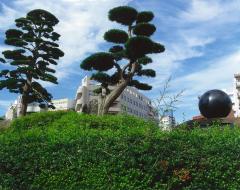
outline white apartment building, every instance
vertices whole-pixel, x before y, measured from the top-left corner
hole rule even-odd
[[[53,104],[54,105],[56,109],[50,109],[52,108],[46,109],[44,109],[39,107],[39,103],[35,102],[28,104],[27,111],[27,113],[32,113],[45,111],[49,110],[50,111],[67,110],[74,110],[75,104],[75,102],[76,101],[65,98],[66,99],[62,99],[52,100]],[[8,120],[12,120],[15,118],[19,117],[21,108],[21,96],[16,100],[15,100],[13,104],[9,107],[5,115],[5,119]]]
[[[53,106],[54,104],[55,109],[48,108],[50,109],[47,110],[52,111],[58,111],[62,110],[65,111],[70,110],[74,110],[75,108],[75,100],[67,99],[69,98],[63,98],[65,99],[60,99],[52,100]]]
[[[131,87],[127,87],[119,97],[114,101],[113,105],[109,108],[109,113],[112,114],[124,113],[137,116],[143,118],[152,118],[156,120],[158,120],[158,116],[152,105],[150,100],[145,96],[139,92],[136,88]],[[89,103],[94,101],[98,103],[98,95],[94,94],[93,90],[99,87],[99,84],[95,83],[87,76],[83,78],[81,86],[78,88],[76,96],[76,105],[75,110],[78,112],[82,112],[84,105],[89,106]]]
[[[109,110],[109,114],[113,114],[124,113],[137,116],[141,118],[148,119],[154,119],[155,121],[159,121],[158,115],[156,111],[152,105],[150,100],[145,96],[139,92],[136,88],[131,87],[127,87],[123,92],[113,103]],[[78,112],[83,112],[83,108],[91,108],[91,113],[97,113],[99,102],[98,95],[92,92],[101,85],[94,81],[89,79],[91,78],[87,76],[82,79],[81,84],[77,90],[76,96],[75,100],[66,99],[68,98],[63,99],[51,100],[56,109],[48,109],[48,111],[69,110],[74,110]],[[5,115],[6,119],[11,120],[19,116],[20,106],[21,106],[20,102],[21,102],[19,97],[9,108]],[[28,105],[27,111],[28,113],[46,111],[47,109],[42,109],[38,106],[38,103],[33,103]]]
[[[232,102],[234,103],[233,106],[234,116],[236,117],[240,117],[240,73],[236,74],[235,73],[234,78],[233,94],[233,97],[231,98],[233,98]]]
[[[169,131],[174,127],[176,123],[175,118],[173,115],[173,110],[169,110],[171,111],[166,112],[164,116],[160,117],[159,122],[160,120],[159,125],[159,127],[163,130]]]

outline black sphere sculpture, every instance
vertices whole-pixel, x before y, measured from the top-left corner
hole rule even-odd
[[[220,90],[211,90],[206,92],[200,97],[199,104],[199,109],[202,115],[207,118],[218,118],[227,117],[230,112],[231,112],[232,108],[232,103],[230,97],[224,92]]]

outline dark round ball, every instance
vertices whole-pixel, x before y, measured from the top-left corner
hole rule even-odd
[[[220,90],[211,90],[206,92],[200,97],[199,104],[199,109],[202,115],[207,118],[216,118],[227,117],[231,111],[232,109],[232,103],[230,97],[224,92]]]

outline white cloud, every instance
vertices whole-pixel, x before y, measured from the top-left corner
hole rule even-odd
[[[202,95],[206,91],[214,89],[221,89],[221,90],[225,89],[230,93],[233,89],[233,77],[235,73],[240,71],[240,50],[219,58],[209,61],[207,68],[201,70],[190,74],[186,74],[185,76],[178,78],[171,82],[174,87],[176,92],[183,88],[185,89],[182,99],[183,100],[178,106],[183,110],[191,110],[193,114],[198,112],[198,97]]]
[[[214,57],[207,54],[209,45],[230,38],[240,30],[236,26],[240,25],[240,0],[236,0],[222,1],[218,0],[214,1],[204,0],[189,0],[188,2],[190,6],[187,9],[180,11],[175,15],[167,15],[161,17],[166,26],[165,31],[168,31],[168,36],[172,36],[171,38],[162,41],[166,48],[166,51],[162,54],[154,56],[154,64],[149,66],[157,71],[157,78],[146,80],[152,85],[154,90],[148,95],[155,99],[158,95],[157,91],[163,87],[163,80],[172,75],[175,80],[171,82],[171,91],[176,93],[185,88],[186,90],[183,95],[183,101],[180,105],[181,111],[186,111],[190,114],[189,109],[192,113],[197,113],[198,97],[207,90],[215,88],[222,89],[231,89],[233,82],[233,74],[238,71],[240,71],[240,51],[238,51],[234,48],[230,51],[224,51],[221,57]],[[186,68],[184,64],[189,64],[190,58],[194,61],[197,60],[199,65],[204,65],[206,69],[200,70],[198,69],[202,67],[190,68],[191,72],[182,68]],[[218,46],[214,51],[221,51]],[[177,74],[183,77],[175,76]],[[174,24],[170,22],[174,20]],[[163,24],[159,23],[160,27]]]
[[[4,30],[3,31],[9,28],[12,24],[19,14],[17,11],[9,7],[2,3],[0,3],[0,7],[2,8],[0,14],[0,30]]]
[[[0,107],[4,109],[5,109],[10,106],[13,101],[14,100],[8,101],[10,100],[0,100]]]
[[[188,9],[180,14],[180,18],[184,21],[191,22],[199,22],[197,23],[204,22],[213,22],[217,23],[222,22],[220,23],[227,22],[235,21],[239,20],[235,17],[239,14],[237,14],[237,11],[239,11],[240,4],[240,0],[230,0],[226,1],[222,0],[216,0],[212,1],[208,0],[191,0],[189,9]]]
[[[127,4],[131,0],[113,0],[115,1],[107,0],[43,0],[39,1],[33,0],[16,0],[13,4],[11,8],[3,5],[4,10],[0,17],[0,26],[4,25],[5,28],[10,28],[9,23],[13,23],[16,18],[21,16],[25,16],[28,11],[35,9],[44,9],[49,11],[55,15],[60,21],[56,27],[56,31],[61,35],[59,43],[60,43],[60,48],[64,51],[65,55],[60,61],[58,66],[56,68],[57,70],[56,75],[60,80],[60,81],[68,77],[71,73],[75,73],[76,71],[74,67],[75,65],[79,68],[78,73],[82,72],[79,67],[80,61],[85,58],[88,53],[92,53],[100,50],[99,45],[104,42],[103,37],[104,32],[114,26],[115,24],[109,21],[108,20],[108,10],[116,6]],[[6,22],[4,20],[7,16],[8,18]],[[44,83],[45,86],[50,84]]]
[[[207,90],[218,88],[218,89],[222,89],[228,87],[232,88],[231,84],[233,84],[233,78],[234,74],[238,71],[240,71],[240,50],[235,52],[234,52],[229,55],[225,56],[209,61],[208,65],[210,65],[208,67],[204,69],[197,72],[192,73],[176,79],[175,83],[178,87],[179,86],[184,83],[184,87],[188,89],[187,95],[196,95],[196,91],[200,95]]]
[[[208,21],[216,18],[222,11],[221,7],[217,1],[196,0],[195,0],[192,0],[190,5],[190,9],[189,9],[186,11],[182,12],[181,16],[182,18],[182,19],[193,22],[199,22]]]

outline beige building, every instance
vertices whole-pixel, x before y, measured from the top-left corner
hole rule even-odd
[[[142,94],[135,88],[127,87],[119,97],[115,100],[113,104],[109,110],[109,114],[113,114],[124,113],[137,116],[141,118],[148,119],[153,119],[158,121],[158,117],[157,113],[153,107],[151,101],[147,97]],[[78,112],[83,112],[83,109],[87,108],[92,113],[97,113],[99,103],[98,99],[98,95],[93,92],[93,91],[100,86],[97,83],[86,76],[86,77],[82,79],[81,84],[77,90],[76,96],[75,100],[66,99],[68,98],[63,99],[51,100],[56,109],[48,109],[49,111],[68,110],[74,110]],[[14,104],[10,106],[5,116],[7,120],[11,120],[19,116],[20,106],[21,106],[20,102],[20,98],[14,102]],[[28,113],[46,111],[46,109],[41,109],[38,105],[38,103],[32,103],[28,105],[27,111]]]
[[[171,131],[175,125],[176,123],[175,118],[173,114],[173,110],[169,110],[169,111],[165,113],[162,117],[159,118],[159,126],[162,130]]]
[[[236,117],[240,117],[240,73],[236,74],[235,73],[234,78],[233,94],[232,98],[233,106],[234,116]]]
[[[51,111],[66,110],[74,110],[75,106],[75,100],[71,100],[66,98],[64,99],[60,99],[52,100],[52,102],[55,107],[55,109],[50,109],[52,108],[46,109],[44,109],[39,107],[39,103],[35,102],[28,104],[27,111],[28,114],[31,113],[47,111]],[[12,120],[15,118],[19,117],[21,108],[21,96],[16,100],[15,100],[13,104],[9,107],[5,115],[5,119],[8,120]]]
[[[63,98],[65,99],[60,99],[52,100],[53,106],[54,104],[55,109],[47,109],[50,111],[58,111],[62,110],[65,111],[70,110],[74,110],[75,108],[75,100],[67,99],[69,98]]]
[[[109,108],[109,113],[112,114],[124,113],[137,116],[143,118],[149,118],[147,119],[153,118],[158,121],[158,116],[154,110],[154,109],[151,102],[147,97],[142,94],[135,88],[131,87],[127,87],[119,97],[114,101],[113,105]],[[75,110],[78,112],[82,112],[84,108],[84,106],[89,106],[91,104],[98,106],[98,96],[92,91],[100,86],[96,83],[86,76],[86,77],[82,79],[82,82],[77,91],[76,98],[76,103]],[[94,109],[97,110],[97,108]]]

